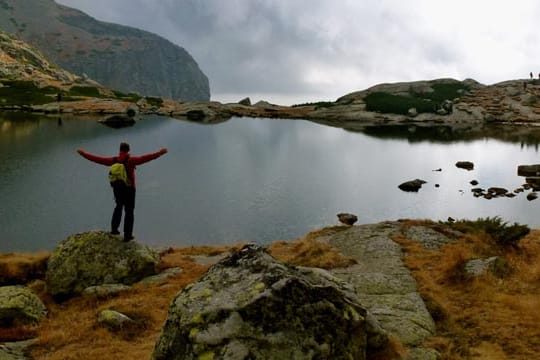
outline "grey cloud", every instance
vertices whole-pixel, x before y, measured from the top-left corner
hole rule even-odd
[[[476,29],[499,28],[496,24],[481,25],[492,20],[489,14],[492,10],[501,16],[507,13],[503,5],[490,2],[488,7],[476,6],[465,0],[457,0],[444,10],[429,1],[419,0],[404,2],[396,0],[364,1],[342,0],[68,0],[57,0],[64,4],[78,8],[99,19],[138,27],[158,34],[183,47],[191,53],[209,78],[213,96],[228,93],[250,95],[254,93],[303,94],[332,98],[382,82],[401,81],[450,76],[458,78],[471,77],[483,82],[492,80],[496,76],[507,76],[513,69],[506,67],[504,74],[499,71],[496,59],[484,57],[495,52],[494,47],[485,48],[485,33]],[[519,30],[519,34],[537,39],[534,31],[530,29],[536,21],[538,6],[527,0],[526,12],[514,11],[505,20],[508,28]],[[523,63],[517,64],[518,72],[527,73],[540,53],[535,47],[530,46],[521,50]],[[508,53],[520,45],[514,45],[506,38]]]

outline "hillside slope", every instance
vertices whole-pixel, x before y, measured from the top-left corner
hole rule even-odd
[[[188,101],[207,101],[210,97],[208,80],[195,61],[186,50],[156,35],[133,28],[99,21],[82,12],[56,3],[52,0],[0,0],[0,29],[14,34],[42,52],[49,60],[78,75],[84,74],[108,87],[127,92],[136,92],[144,95],[157,96]]]

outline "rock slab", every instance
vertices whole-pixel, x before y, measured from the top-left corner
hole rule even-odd
[[[333,269],[332,273],[350,283],[354,286],[360,300],[383,328],[387,332],[396,337],[405,345],[411,349],[419,347],[424,340],[435,333],[435,324],[417,290],[416,282],[411,273],[402,261],[403,253],[400,246],[392,240],[393,236],[401,234],[401,226],[395,222],[381,222],[383,223],[354,226],[331,236],[324,240],[345,254],[357,260],[357,264],[343,269]],[[439,246],[440,239],[434,241],[430,235],[429,242]],[[418,228],[415,233],[420,233]]]
[[[132,242],[123,242],[121,238],[102,231],[97,231],[72,235],[60,242],[58,246],[51,255],[47,265],[46,280],[49,293],[55,297],[63,298],[82,293],[87,287],[109,284],[121,284],[130,285],[148,276],[154,275],[159,261],[159,256],[156,251],[147,246]]]
[[[352,287],[323,270],[285,265],[272,257],[262,248],[254,245],[247,245],[216,264],[198,281],[184,289],[171,304],[166,322],[154,349],[152,360],[196,359],[365,359],[367,346],[382,347],[387,343],[387,335],[370,316],[360,303]]]

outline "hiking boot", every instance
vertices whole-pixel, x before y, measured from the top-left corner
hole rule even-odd
[[[110,234],[115,235],[120,235],[120,232],[117,230],[112,230],[110,233]]]
[[[123,241],[125,242],[129,242],[129,241],[134,239],[135,238],[131,235],[126,235],[125,234],[124,239]]]

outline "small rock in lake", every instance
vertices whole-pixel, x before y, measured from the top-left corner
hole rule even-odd
[[[504,195],[509,192],[508,191],[508,190],[504,188],[498,187],[491,187],[488,189],[488,193],[494,194],[495,196],[499,196]]]
[[[478,185],[480,183],[476,180],[472,180],[471,182],[470,180],[470,184],[474,186]]]
[[[468,161],[458,161],[455,165],[456,167],[464,169],[469,170],[469,171],[474,169],[474,165],[472,162]]]
[[[438,188],[441,186],[439,184],[435,184],[435,187]]]
[[[442,170],[442,168],[440,168],[436,169],[432,170],[432,171],[441,172]]]
[[[338,215],[337,213],[338,220],[342,223],[351,226],[358,220],[357,216],[352,214],[346,213],[339,213]]]
[[[536,200],[538,198],[538,194],[536,192],[532,192],[527,195],[527,200],[532,201],[532,200]]]
[[[414,180],[408,181],[398,185],[398,188],[402,190],[402,191],[411,192],[416,192],[420,189],[423,184],[428,183],[425,181],[420,179],[416,179]]]

